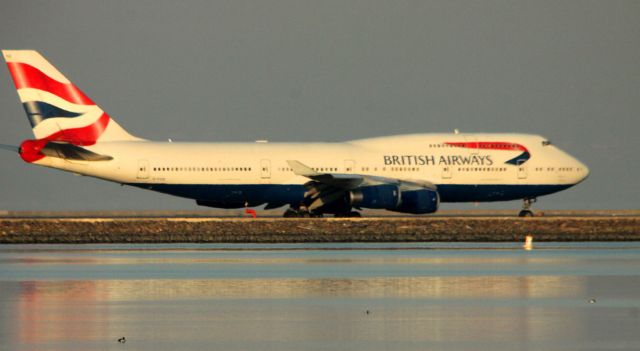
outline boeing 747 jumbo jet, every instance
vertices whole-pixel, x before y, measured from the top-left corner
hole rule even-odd
[[[238,143],[156,142],[132,136],[36,51],[19,51],[5,50],[3,54],[35,136],[18,147],[3,145],[5,149],[17,151],[23,160],[30,163],[195,200],[198,205],[222,208],[238,208],[265,205],[266,210],[289,205],[284,217],[305,217],[332,214],[336,216],[360,216],[359,209],[381,209],[410,214],[436,213],[441,202],[484,202],[522,199],[524,203],[520,216],[533,216],[530,206],[538,197],[566,189],[584,180],[589,172],[587,167],[540,136],[521,134],[416,134],[370,138],[338,143],[272,143],[265,141]]]

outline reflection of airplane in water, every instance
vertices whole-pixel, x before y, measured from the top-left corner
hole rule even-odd
[[[13,297],[3,296],[17,302],[13,325],[16,329],[13,337],[18,338],[24,349],[33,349],[34,345],[39,345],[35,349],[49,349],[42,344],[50,343],[54,340],[70,339],[76,342],[108,338],[109,330],[102,325],[88,321],[108,319],[109,309],[107,305],[99,302],[108,301],[108,291],[97,289],[100,287],[93,281],[22,281],[20,282],[5,282],[5,284],[19,284],[19,289],[12,289],[20,295]],[[11,316],[7,311],[3,311],[3,316]],[[7,346],[7,340],[3,340],[3,346]],[[64,350],[64,346],[58,346]],[[8,349],[13,349],[9,345]]]
[[[538,197],[566,189],[584,180],[589,173],[587,167],[540,136],[519,134],[416,134],[365,139],[339,143],[181,143],[148,141],[131,135],[126,131],[36,51],[3,51],[19,95],[32,126],[36,139],[24,141],[20,147],[3,147],[17,151],[26,162],[196,200],[199,205],[224,208],[266,205],[267,209],[289,205],[285,217],[320,216],[327,213],[339,216],[360,216],[353,209],[369,208],[416,214],[436,212],[440,202],[478,202],[523,199],[524,203],[520,216],[531,216],[530,205]]]
[[[280,340],[297,340],[301,338],[323,341],[328,331],[358,326],[363,316],[350,310],[384,305],[386,323],[374,322],[375,326],[390,328],[399,322],[396,318],[400,316],[403,329],[409,323],[414,326],[416,335],[444,341],[454,340],[459,328],[451,328],[452,316],[465,327],[472,327],[477,306],[468,301],[474,301],[485,309],[505,308],[493,305],[505,299],[544,301],[557,298],[568,299],[585,294],[590,282],[599,277],[537,276],[520,277],[510,276],[429,276],[419,277],[325,278],[321,279],[295,278],[205,279],[45,280],[4,282],[2,312],[9,323],[3,345],[8,349],[109,349],[122,334],[133,341],[157,347],[158,337],[164,345],[189,335],[206,340],[209,348],[217,342],[244,342],[247,338],[256,341],[264,341],[259,331],[266,329],[272,338],[274,332]],[[547,339],[558,332],[545,323],[534,322],[529,325],[531,307],[520,306],[515,308],[518,313],[482,314],[483,323],[502,323]],[[581,318],[584,325],[571,320],[562,322],[569,333],[581,333],[590,320]],[[331,323],[331,328],[316,328],[317,323]],[[277,323],[262,323],[275,318]],[[283,322],[292,327],[283,328]],[[432,332],[424,333],[425,327]],[[450,262],[440,263],[449,266]]]

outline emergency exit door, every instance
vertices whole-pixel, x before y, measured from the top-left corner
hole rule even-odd
[[[518,160],[517,163],[518,168],[517,173],[518,180],[519,179],[527,179],[528,174],[526,165],[524,165],[525,160]]]
[[[137,179],[148,179],[149,175],[149,164],[148,160],[139,160],[138,163],[137,175]]]
[[[271,164],[269,159],[262,159],[260,162],[260,170],[261,178],[264,179],[269,179],[271,176]]]
[[[442,169],[442,174],[441,172],[442,179],[451,179],[452,177],[452,170],[451,166],[447,165],[445,165]]]
[[[355,161],[353,160],[344,160],[345,173],[347,173],[354,172],[355,168]]]

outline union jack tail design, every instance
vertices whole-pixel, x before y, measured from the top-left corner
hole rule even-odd
[[[30,50],[2,50],[19,96],[33,129],[36,140],[40,144],[46,141],[58,141],[80,146],[90,146],[98,142],[109,141],[142,140],[131,135],[118,125],[114,120],[43,57],[38,52]]]

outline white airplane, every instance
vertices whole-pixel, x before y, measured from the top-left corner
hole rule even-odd
[[[538,197],[566,189],[583,181],[590,174],[587,167],[540,136],[521,134],[417,134],[362,139],[338,143],[272,143],[265,141],[246,143],[194,143],[149,141],[131,135],[37,52],[4,50],[3,54],[36,138],[24,141],[19,147],[3,145],[5,149],[17,151],[23,160],[30,163],[195,200],[198,205],[222,208],[238,208],[264,205],[268,209],[289,205],[284,217],[305,217],[332,214],[336,216],[361,216],[355,209],[384,209],[403,213],[423,214],[436,212],[441,202],[483,202],[522,199],[524,203],[520,216],[533,216],[530,206]]]

